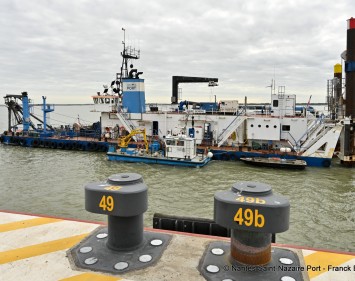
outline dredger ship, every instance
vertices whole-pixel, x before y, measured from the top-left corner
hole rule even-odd
[[[332,158],[338,156],[344,165],[352,166],[354,162],[354,133],[353,116],[355,116],[354,31],[354,19],[349,19],[347,50],[342,55],[345,60],[346,84],[342,76],[342,67],[339,63],[334,66],[334,77],[328,81],[327,97],[329,114],[318,114],[308,105],[300,109],[296,104],[296,94],[286,94],[285,87],[279,87],[277,93],[273,83],[270,104],[256,106],[252,111],[246,100],[243,104],[237,100],[224,100],[208,102],[179,101],[179,85],[183,83],[205,83],[212,87],[217,86],[218,78],[180,76],[172,76],[172,95],[170,104],[146,104],[143,73],[134,68],[132,62],[140,59],[140,51],[123,43],[122,62],[120,71],[112,82],[110,87],[106,85],[103,92],[92,96],[94,103],[106,105],[108,109],[101,112],[100,122],[96,123],[90,141],[82,128],[64,131],[52,128],[45,122],[40,128],[36,128],[31,120],[27,92],[20,95],[7,95],[4,100],[9,109],[9,121],[12,113],[24,116],[16,118],[16,124],[9,123],[9,128],[1,137],[1,141],[7,144],[68,149],[76,149],[92,151],[107,151],[111,143],[117,143],[117,139],[128,135],[137,130],[144,130],[149,143],[160,142],[161,146],[155,149],[159,152],[168,153],[165,138],[182,136],[192,138],[200,153],[211,152],[216,160],[236,160],[249,157],[269,157],[304,160],[308,166],[329,167],[332,162]],[[188,150],[183,141],[172,145],[181,159],[189,159]],[[132,146],[136,147],[144,137],[132,136]],[[45,119],[48,112],[52,111],[51,107],[44,103],[43,110]],[[24,126],[20,133],[14,134],[14,129],[19,123]],[[86,139],[73,138],[85,135]],[[19,100],[23,101],[21,106]]]

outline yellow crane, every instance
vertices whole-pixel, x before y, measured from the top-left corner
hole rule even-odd
[[[145,150],[148,154],[149,149],[149,145],[147,139],[146,132],[145,128],[143,129],[134,129],[126,136],[120,137],[118,140],[118,144],[120,148],[127,148],[133,136],[138,135],[143,135],[143,137],[145,148]]]

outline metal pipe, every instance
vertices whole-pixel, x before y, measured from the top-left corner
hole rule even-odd
[[[271,258],[271,233],[264,233],[252,231],[241,230],[235,229],[231,229],[231,257],[237,261],[244,264],[253,265],[264,265],[270,262]]]
[[[113,250],[119,251],[122,250],[131,250],[140,247],[143,242],[143,214],[141,214],[136,216],[130,217],[108,216],[108,236],[107,247]]]

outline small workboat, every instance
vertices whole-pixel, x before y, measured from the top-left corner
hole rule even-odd
[[[133,162],[138,163],[158,164],[189,167],[203,167],[210,161],[213,155],[212,153],[207,151],[198,155],[196,148],[196,139],[185,135],[172,136],[170,135],[166,136],[162,142],[162,147],[159,142],[155,141],[153,143],[149,144],[146,136],[145,129],[135,129],[128,136],[122,137],[119,141],[118,148],[111,146],[107,154],[108,160],[113,161]],[[134,136],[139,135],[143,135],[143,144],[135,147],[128,147],[128,144]]]
[[[276,168],[297,169],[304,169],[307,165],[306,161],[297,159],[288,159],[276,157],[244,157],[246,158],[241,158],[239,159],[245,163],[256,166],[260,166],[267,167]]]

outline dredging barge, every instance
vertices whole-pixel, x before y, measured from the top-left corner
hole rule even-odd
[[[144,91],[133,92],[127,89],[144,88],[143,79],[135,78],[122,78],[123,96],[93,96],[94,102],[107,103],[112,109],[101,113],[101,121],[94,124],[89,128],[83,128],[79,126],[54,128],[46,123],[46,114],[54,110],[54,106],[46,104],[46,98],[43,96],[43,121],[30,113],[30,105],[28,95],[24,92],[20,95],[5,95],[5,102],[9,110],[9,121],[15,115],[16,124],[9,123],[9,129],[1,135],[0,140],[3,144],[33,147],[72,150],[107,152],[110,146],[117,146],[119,138],[129,135],[132,131],[142,129],[146,130],[150,143],[157,139],[163,140],[167,135],[186,135],[195,139],[198,149],[198,153],[203,153],[207,150],[213,153],[213,159],[217,160],[232,161],[247,157],[257,157],[261,155],[271,157],[282,157],[286,159],[298,159],[306,161],[308,166],[329,167],[340,135],[344,124],[331,122],[322,116],[318,117],[311,115],[297,115],[295,110],[296,106],[295,95],[274,94],[272,104],[277,104],[279,108],[272,107],[261,114],[247,112],[243,106],[239,106],[237,102],[224,102],[225,107],[221,106],[214,112],[215,104],[208,104],[209,110],[183,108],[187,104],[171,105],[165,105],[160,108],[145,105]],[[193,81],[210,80],[209,78],[183,77],[173,77],[173,80]],[[42,124],[35,126],[30,117],[35,119]],[[140,139],[134,138],[137,144],[130,144],[130,147],[136,147]],[[23,126],[22,130],[15,130],[19,124]],[[289,148],[289,153],[282,152],[284,148]],[[147,106],[150,111],[144,111]]]
[[[137,129],[145,129],[149,139],[162,139],[166,136],[186,135],[195,139],[200,152],[206,150],[213,152],[213,160],[239,160],[240,158],[265,156],[306,161],[308,166],[327,167],[331,166],[332,158],[336,156],[340,158],[342,165],[351,166],[355,163],[354,126],[353,118],[355,114],[355,48],[355,19],[351,18],[349,22],[346,60],[345,64],[346,80],[346,100],[343,93],[342,67],[338,63],[334,68],[334,78],[328,81],[327,101],[330,113],[328,117],[311,113],[308,106],[299,113],[296,109],[296,95],[286,93],[284,87],[279,87],[278,92],[271,93],[271,100],[269,105],[250,111],[247,103],[241,104],[236,100],[225,100],[210,102],[179,101],[179,83],[207,83],[211,87],[217,86],[218,78],[178,76],[173,76],[171,104],[146,104],[145,100],[144,79],[139,77],[143,74],[132,66],[128,67],[130,61],[139,59],[141,53],[123,42],[122,63],[121,71],[111,83],[111,87],[105,87],[104,91],[92,97],[94,102],[108,105],[110,109],[102,112],[96,135],[90,142],[65,136],[65,140],[59,140],[45,132],[47,127],[43,127],[44,132],[35,137],[31,136],[29,119],[30,115],[25,109],[27,104],[23,98],[23,118],[17,121],[25,127],[20,135],[13,135],[11,126],[1,137],[2,143],[30,146],[76,149],[91,151],[107,151],[110,143],[116,143],[118,137],[124,136]],[[284,147],[292,150],[287,154],[280,152]],[[49,113],[49,109],[44,106],[43,111]],[[75,132],[71,135],[79,137]]]

